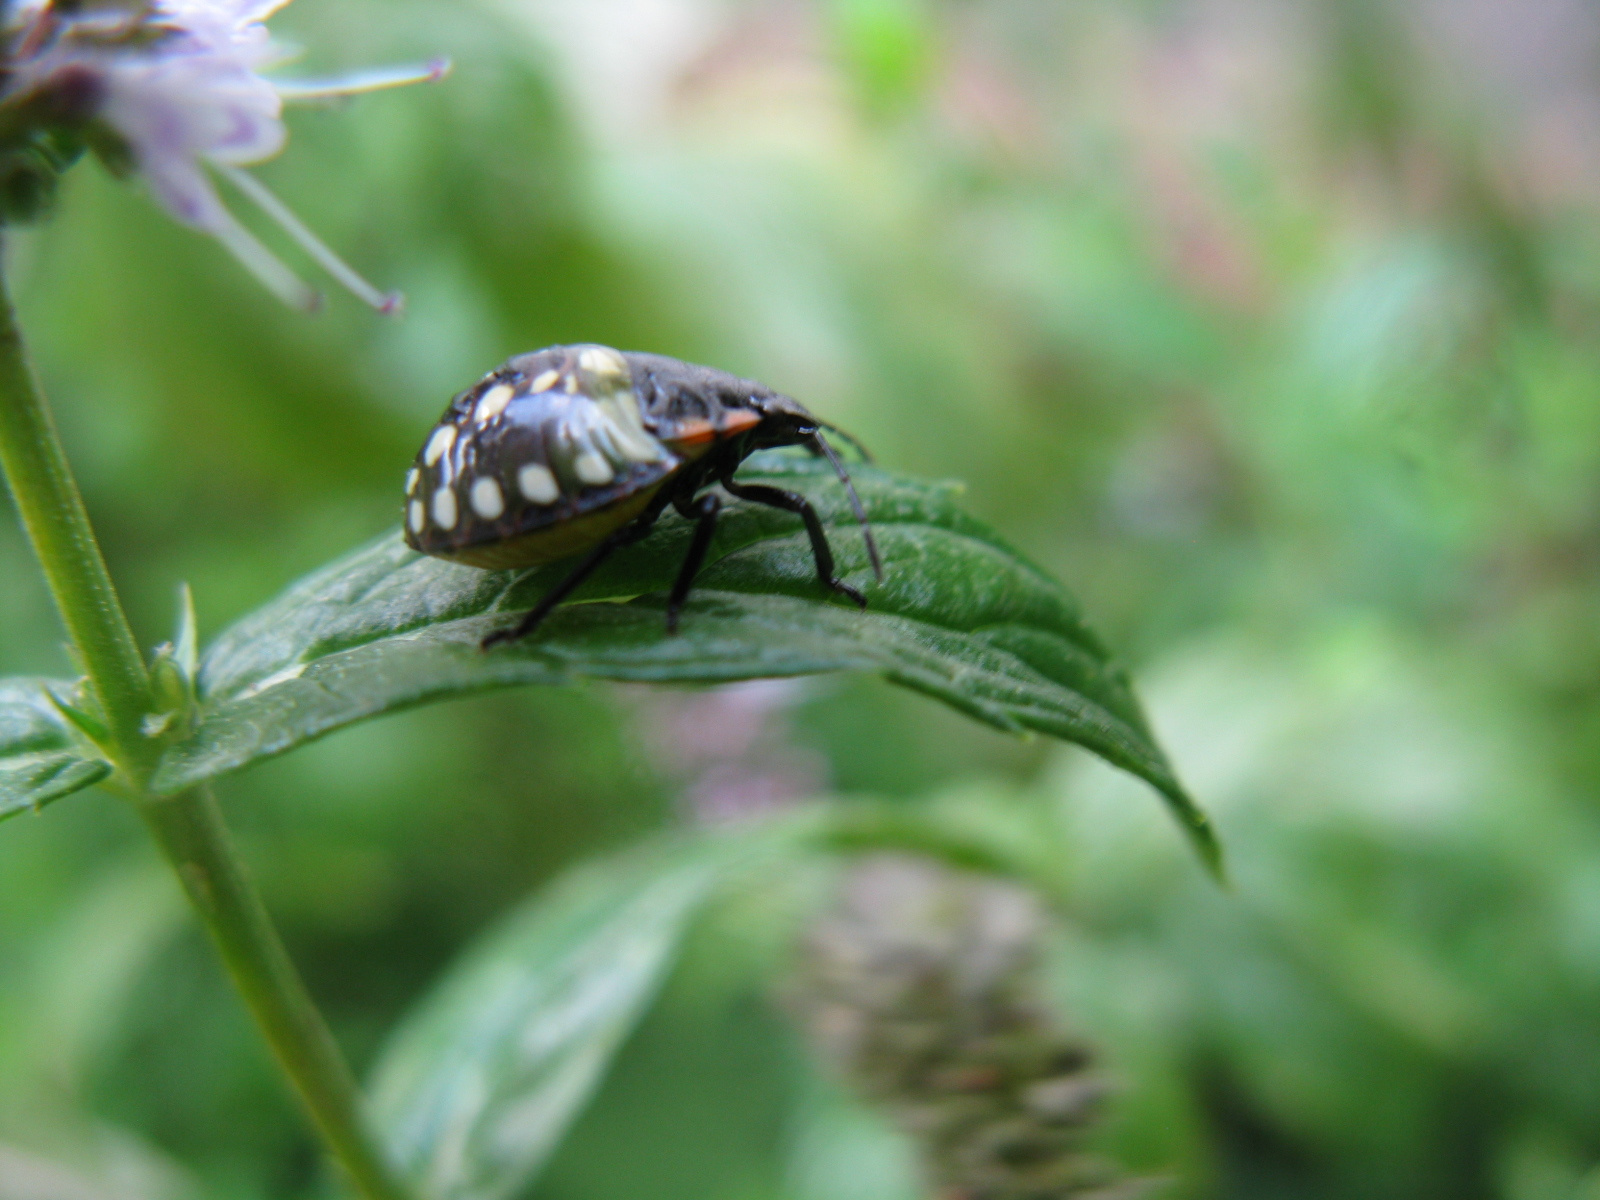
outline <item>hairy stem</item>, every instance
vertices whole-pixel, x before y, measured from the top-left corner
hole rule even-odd
[[[149,675],[117,597],[49,411],[34,378],[9,298],[0,291],[0,462],[32,546],[46,574],[52,594],[104,714],[119,766],[136,786],[153,764],[157,747],[140,732],[144,716],[151,711]]]
[[[103,747],[209,931],[240,994],[328,1147],[365,1200],[408,1200],[409,1196],[362,1122],[358,1091],[333,1039],[294,968],[240,859],[232,848],[213,797],[202,788],[163,798],[149,793],[148,779],[160,757],[161,742],[143,732],[144,717],[153,710],[150,678],[110,578],[48,408],[33,375],[12,306],[0,274],[0,462],[30,540],[107,724],[109,745]]]
[[[367,1200],[406,1200],[407,1192],[398,1182],[362,1123],[358,1090],[338,1048],[288,956],[239,857],[233,849],[215,798],[202,786],[169,798],[143,800],[140,813],[178,874],[192,903],[205,921],[239,993],[328,1146]]]

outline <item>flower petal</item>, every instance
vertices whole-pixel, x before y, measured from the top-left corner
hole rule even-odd
[[[313,101],[441,78],[449,69],[448,61],[373,70],[335,78],[273,84],[259,72],[292,56],[288,47],[274,40],[263,23],[289,0],[146,0],[145,5],[54,12],[44,33],[12,44],[0,78],[0,100],[45,92],[50,100],[70,91],[90,97],[75,120],[92,119],[146,179],[156,200],[181,222],[216,237],[273,292],[298,307],[314,307],[317,296],[228,212],[207,170],[223,172],[335,279],[381,312],[396,311],[400,296],[382,293],[357,274],[260,183],[237,168],[270,158],[283,148],[287,134],[280,117],[284,96]],[[38,17],[49,8],[42,0],[17,0],[11,10],[13,31],[19,14]]]

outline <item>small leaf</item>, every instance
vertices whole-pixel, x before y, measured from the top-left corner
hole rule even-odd
[[[105,778],[114,769],[85,744],[62,711],[73,688],[71,682],[30,678],[0,679],[0,819],[51,802]]]
[[[109,757],[110,735],[97,701],[87,692],[85,681],[81,680],[70,689],[73,699],[69,701],[60,694],[61,689],[56,687],[47,688],[46,695],[55,709],[95,747]]]
[[[197,716],[198,642],[191,588],[185,583],[178,587],[179,614],[174,640],[155,647],[150,666],[151,691],[157,711],[147,714],[142,721],[142,733],[149,738],[176,737],[192,731]]]
[[[196,616],[192,591],[186,582],[179,585],[179,616],[173,644],[173,656],[175,664],[192,689],[198,677],[199,661],[199,646]]]
[[[1165,796],[1210,864],[1218,862],[1210,826],[1179,783],[1150,735],[1133,692],[1059,585],[953,503],[954,487],[908,481],[870,467],[857,467],[854,477],[885,557],[885,579],[874,582],[851,510],[826,465],[784,455],[763,455],[749,461],[740,477],[806,493],[820,513],[845,578],[869,596],[866,613],[823,592],[798,518],[779,510],[730,502],[676,637],[664,634],[663,599],[684,556],[693,526],[670,514],[645,541],[615,556],[561,609],[530,639],[483,654],[477,647],[483,636],[510,623],[571,569],[565,562],[526,572],[487,572],[416,555],[393,533],[312,576],[222,634],[200,663],[202,718],[196,733],[172,746],[155,781],[158,789],[172,791],[282,751],[356,720],[430,700],[513,683],[556,683],[579,676],[654,682],[713,682],[850,669],[877,671],[1005,731],[1033,730],[1079,743],[1148,781]]]
[[[375,1118],[397,1162],[432,1200],[501,1200],[523,1192],[587,1101],[672,967],[691,918],[752,843],[744,838],[700,838],[659,844],[580,868],[560,879],[479,942],[394,1033],[378,1064],[372,1095]]]

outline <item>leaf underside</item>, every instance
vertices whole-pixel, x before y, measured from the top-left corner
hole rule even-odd
[[[0,819],[42,806],[103,779],[113,771],[111,765],[87,749],[51,699],[52,693],[65,697],[71,693],[72,683],[28,677],[0,681]]]
[[[393,1033],[373,1075],[373,1114],[396,1162],[425,1194],[440,1200],[506,1200],[524,1190],[583,1108],[620,1048],[672,969],[691,920],[744,848],[733,838],[662,842],[576,869],[504,921],[457,964]]]
[[[482,653],[482,637],[509,624],[571,569],[568,562],[516,573],[484,571],[417,555],[393,532],[315,574],[225,632],[205,654],[200,671],[201,720],[193,736],[171,747],[154,781],[158,791],[174,791],[284,751],[357,720],[432,700],[490,688],[588,677],[647,682],[705,683],[851,669],[876,671],[1005,731],[1032,730],[1081,744],[1149,782],[1164,795],[1210,863],[1217,861],[1213,835],[1154,743],[1126,678],[1081,621],[1062,587],[956,506],[952,486],[908,481],[870,467],[856,467],[854,477],[884,557],[884,580],[873,581],[860,532],[840,487],[824,463],[771,453],[749,460],[740,477],[807,494],[824,522],[843,577],[869,597],[865,613],[820,586],[802,524],[787,512],[735,501],[728,504],[676,637],[664,634],[664,597],[687,550],[692,524],[669,513],[647,539],[615,556],[529,639]]]

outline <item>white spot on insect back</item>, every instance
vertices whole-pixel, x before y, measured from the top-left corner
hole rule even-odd
[[[425,506],[421,500],[413,499],[408,506],[408,521],[411,532],[415,535],[420,535],[425,525],[426,519],[426,513]]]
[[[552,472],[545,466],[538,464],[524,465],[519,471],[517,479],[518,489],[528,501],[542,505],[548,505],[557,499],[560,493],[558,484]]]
[[[561,372],[552,368],[544,372],[534,379],[530,386],[530,390],[535,393],[546,391],[555,385],[561,378]]]
[[[663,447],[646,433],[618,425],[616,429],[618,445],[624,455],[631,461],[642,463],[649,463],[662,460],[666,453]]]
[[[513,389],[508,385],[502,383],[488,389],[478,400],[475,410],[475,421],[481,425],[486,424],[504,411],[514,394]]]
[[[420,473],[417,468],[413,467],[407,472],[405,483],[405,491],[407,495],[412,494],[415,490],[420,477]]]
[[[620,388],[596,399],[596,410],[599,415],[597,432],[604,433],[602,448],[617,466],[625,466],[629,463],[648,463],[664,461],[669,453],[643,426],[637,398],[630,388]]]
[[[613,468],[603,455],[592,450],[579,453],[573,463],[573,470],[582,482],[591,485],[598,485],[610,482],[614,477]]]
[[[497,481],[491,478],[485,477],[476,480],[472,485],[469,496],[473,510],[484,520],[494,520],[503,514],[505,507],[503,494]]]
[[[455,441],[457,431],[454,425],[447,424],[439,427],[430,438],[424,454],[424,465],[431,468],[436,465],[442,456],[446,454]]]
[[[589,346],[580,351],[578,361],[580,367],[597,375],[614,377],[628,375],[626,363],[617,352],[602,346]]]
[[[453,529],[458,519],[458,508],[454,492],[449,487],[440,487],[435,492],[432,499],[432,513],[435,524],[440,528],[447,531]]]

